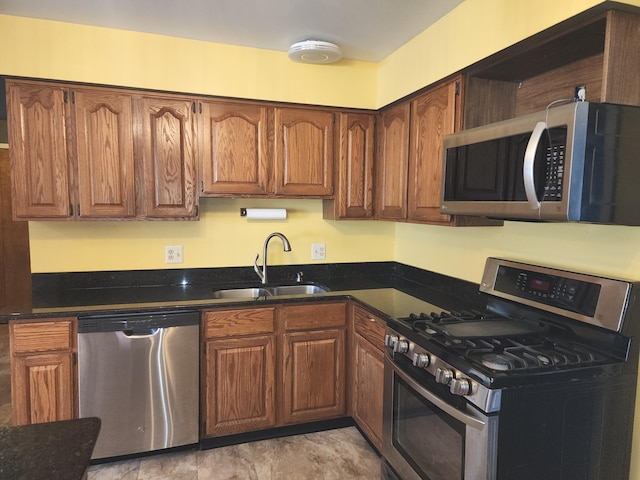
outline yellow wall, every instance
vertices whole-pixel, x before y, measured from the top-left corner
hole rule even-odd
[[[359,108],[375,108],[375,85],[376,65],[365,62],[345,61],[331,65],[308,65],[291,62],[286,53],[267,50],[231,46],[170,37],[11,16],[0,15],[0,74],[45,78],[172,91],[301,103],[332,105],[348,105]]]
[[[290,63],[284,53],[219,45],[174,38],[13,17],[0,15],[0,74],[19,75],[238,97],[377,109],[547,27],[602,2],[598,0],[539,0],[535,2],[507,0],[466,0],[460,6],[379,64],[347,62],[329,66],[312,66]],[[32,222],[30,228],[33,272],[163,268],[164,244],[183,244],[186,267],[249,265],[270,231],[282,231],[292,240],[293,252],[287,255],[274,249],[273,263],[310,263],[310,243],[327,242],[327,262],[394,260],[478,282],[486,256],[497,255],[640,280],[640,228],[605,226],[507,222],[503,228],[455,228],[374,222],[331,222],[322,220],[321,201],[244,200],[203,199],[201,222],[62,223]],[[288,221],[251,223],[239,217],[240,206],[287,206],[291,212]],[[640,480],[640,453],[633,456],[631,479]],[[634,453],[640,441],[640,414],[636,418]],[[640,0],[627,0],[623,3],[640,6]]]
[[[372,221],[354,222],[322,221],[322,200],[294,201],[290,200],[207,199],[200,202],[201,220],[193,222],[30,222],[31,260],[39,272],[146,269],[172,267],[185,268],[239,266],[251,265],[256,253],[262,253],[263,242],[269,233],[276,231],[284,233],[291,242],[292,252],[284,253],[277,239],[269,249],[269,264],[296,264],[315,263],[311,259],[311,243],[326,243],[326,260],[317,263],[333,262],[383,261],[393,259],[393,237],[394,227],[393,223]],[[240,215],[240,207],[288,208],[287,220],[248,220]],[[183,245],[184,264],[179,265],[164,265],[165,245]]]

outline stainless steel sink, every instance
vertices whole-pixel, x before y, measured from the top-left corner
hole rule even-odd
[[[271,296],[294,295],[306,295],[322,293],[329,291],[328,289],[317,285],[307,284],[300,284],[298,285],[289,285],[269,287],[259,288],[242,288],[217,290],[212,293],[212,298],[217,299],[230,299],[255,298]]]
[[[310,294],[314,294],[323,293],[329,290],[317,285],[312,285],[308,284],[306,285],[293,285],[272,287],[269,289],[272,293],[273,296],[284,295]]]
[[[230,299],[253,298],[257,298],[266,296],[270,296],[271,294],[267,289],[261,288],[240,288],[236,289],[226,289],[214,291],[211,298],[218,299]]]

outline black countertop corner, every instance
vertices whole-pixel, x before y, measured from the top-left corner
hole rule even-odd
[[[75,480],[82,479],[87,469],[98,436],[101,422],[97,417],[18,426],[0,427],[0,480],[50,480],[54,479]]]

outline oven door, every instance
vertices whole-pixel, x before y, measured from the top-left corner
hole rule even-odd
[[[498,416],[487,416],[468,403],[463,410],[430,391],[395,364],[389,352],[385,353],[385,379],[383,437],[383,456],[403,480],[487,480],[495,478],[497,459],[496,453]]]

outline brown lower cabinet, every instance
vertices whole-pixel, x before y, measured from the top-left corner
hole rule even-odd
[[[352,354],[351,363],[351,413],[353,418],[372,443],[380,450],[382,449],[383,395],[384,367],[384,339],[386,322],[358,305],[351,303],[351,318],[353,322],[351,349]]]
[[[362,430],[376,447],[381,448],[383,377],[383,345],[385,322],[360,306],[349,301],[272,305],[262,307],[205,309],[202,317],[201,412],[203,437],[222,436],[293,424],[332,419],[351,414]],[[77,319],[69,317],[39,321],[13,321],[9,323],[13,414],[16,425],[77,418]],[[347,330],[349,334],[349,376],[347,376]]]
[[[276,364],[275,347],[276,342],[275,325],[275,308],[271,307],[205,311],[203,315],[203,342],[202,388],[203,400],[202,419],[204,436],[221,436],[272,427],[276,425],[275,396],[275,368]]]
[[[31,424],[71,419],[77,417],[77,393],[76,356],[77,347],[76,318],[63,318],[44,322],[14,321],[9,323],[13,420],[16,425]]]
[[[204,437],[234,434],[290,424],[327,419],[344,416],[346,412],[345,377],[346,302],[271,306],[267,307],[207,310],[203,314],[202,417],[202,431]]]

